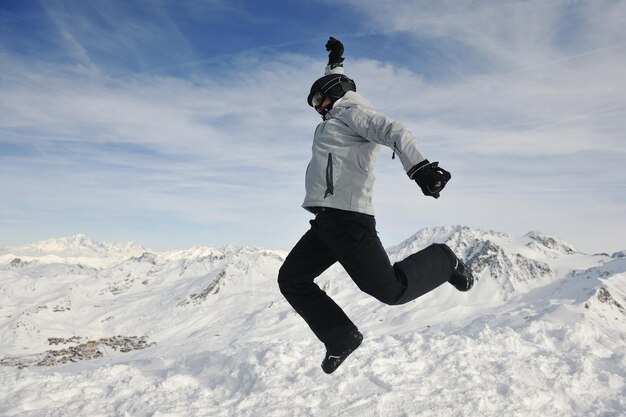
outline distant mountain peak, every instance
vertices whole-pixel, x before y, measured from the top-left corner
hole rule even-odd
[[[570,255],[578,252],[572,245],[558,238],[546,235],[537,231],[531,231],[524,236],[530,240],[526,245],[531,248],[541,250],[545,252],[550,252],[556,255],[565,254]]]
[[[68,251],[69,250],[85,249],[87,248],[93,250],[104,247],[104,244],[92,240],[82,234],[77,234],[69,237],[62,237],[44,240],[21,246],[14,248],[15,249],[37,251],[49,254]]]
[[[71,236],[55,238],[39,241],[29,244],[18,246],[11,246],[0,249],[0,255],[10,255],[17,258],[34,259],[55,259],[59,262],[64,262],[63,259],[74,260],[79,259],[83,260],[88,259],[100,259],[105,260],[120,259],[137,256],[149,250],[132,242],[112,244],[103,243],[91,239],[83,234],[76,234]]]

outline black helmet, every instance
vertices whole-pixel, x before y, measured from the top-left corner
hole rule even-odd
[[[315,81],[312,86],[307,101],[310,106],[315,107],[314,102],[313,104],[314,97],[318,91],[321,95],[320,99],[324,97],[331,99],[333,103],[340,98],[344,96],[347,91],[356,91],[356,85],[353,80],[342,74],[330,74],[322,77]]]

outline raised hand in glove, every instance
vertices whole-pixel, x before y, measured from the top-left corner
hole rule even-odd
[[[440,192],[451,178],[451,174],[444,169],[438,166],[438,162],[434,162],[432,163],[427,160],[424,160],[413,167],[408,173],[409,177],[415,181],[420,187],[424,195],[439,198]]]
[[[342,56],[344,52],[344,47],[342,43],[337,39],[333,37],[330,37],[325,46],[327,51],[329,51],[329,64],[339,64],[345,60]]]

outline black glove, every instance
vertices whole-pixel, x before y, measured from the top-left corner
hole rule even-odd
[[[440,192],[451,178],[451,174],[447,171],[439,167],[437,162],[430,163],[428,160],[423,160],[408,171],[409,178],[413,179],[420,187],[424,195],[439,198]]]
[[[344,46],[340,41],[333,37],[330,37],[325,46],[327,51],[329,51],[329,64],[339,64],[345,60],[342,56],[344,52]]]

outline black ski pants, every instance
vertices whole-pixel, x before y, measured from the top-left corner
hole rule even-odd
[[[322,209],[311,222],[311,227],[290,252],[279,271],[278,282],[280,290],[290,304],[322,342],[329,346],[341,343],[341,339],[356,327],[339,306],[315,283],[314,279],[336,262],[340,263],[361,290],[386,304],[393,305],[406,303],[432,290],[449,280],[453,270],[454,254],[446,245],[434,244],[392,265],[377,235],[374,216],[335,209]]]

